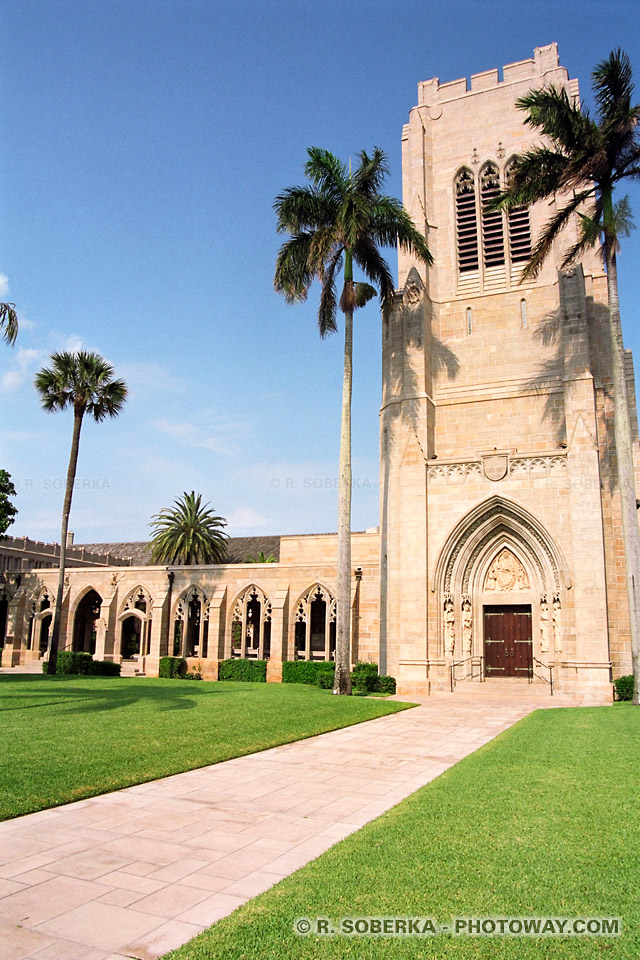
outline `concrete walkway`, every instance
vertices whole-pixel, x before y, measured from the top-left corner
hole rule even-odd
[[[267,751],[12,820],[0,824],[0,960],[119,960],[129,957],[151,960],[176,947],[396,804],[537,707],[563,706],[560,699],[456,695],[427,698],[418,708]]]

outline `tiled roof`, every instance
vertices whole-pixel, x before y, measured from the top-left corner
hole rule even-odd
[[[227,542],[228,563],[242,563],[256,557],[262,552],[266,556],[274,555],[278,562],[280,555],[280,536],[230,537]],[[75,549],[82,547],[95,553],[109,553],[116,557],[131,558],[132,566],[142,566],[150,564],[150,556],[151,544],[147,541],[135,541],[131,542],[121,542],[82,544],[74,544]]]

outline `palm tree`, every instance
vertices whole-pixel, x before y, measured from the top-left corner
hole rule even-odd
[[[624,364],[624,353],[618,292],[616,256],[620,238],[628,234],[631,222],[628,198],[624,197],[614,204],[614,188],[623,180],[640,181],[640,105],[633,105],[632,71],[628,55],[617,49],[597,66],[592,75],[597,114],[595,119],[580,105],[571,101],[565,90],[550,86],[531,91],[516,104],[528,113],[525,122],[540,131],[547,139],[547,144],[534,147],[517,159],[510,184],[498,199],[497,207],[508,209],[559,195],[569,197],[546,225],[523,272],[523,279],[536,276],[550,253],[554,242],[565,226],[579,218],[579,238],[566,252],[562,264],[565,268],[575,262],[587,248],[599,244],[606,270],[612,355],[615,437],[630,618],[634,687],[634,703],[638,704],[640,692],[640,591],[640,537],[637,520],[632,441]]]
[[[123,380],[115,379],[113,367],[97,353],[80,351],[76,353],[65,352],[52,354],[50,367],[41,369],[34,380],[43,408],[48,412],[58,412],[72,407],[74,416],[73,430],[62,515],[59,576],[56,601],[54,612],[48,667],[48,674],[55,674],[59,642],[60,624],[65,572],[68,524],[77,465],[80,434],[84,415],[90,414],[97,423],[108,417],[117,417],[127,397],[127,388]]]
[[[277,563],[277,560],[274,554],[265,555],[264,551],[260,551],[256,556],[249,557],[246,562],[251,563]]]
[[[18,322],[15,304],[13,303],[0,302],[0,329],[2,332],[2,337],[7,344],[11,345],[15,342],[18,332]]]
[[[350,694],[351,518],[351,416],[353,313],[375,295],[375,289],[367,283],[354,282],[354,262],[378,288],[383,312],[390,308],[394,291],[394,283],[388,265],[377,248],[397,244],[429,264],[432,260],[425,238],[416,228],[400,202],[379,192],[388,171],[386,155],[376,147],[370,157],[364,150],[359,155],[359,164],[353,172],[328,151],[312,146],[304,169],[310,185],[289,188],[275,199],[278,232],[291,235],[278,252],[274,284],[277,291],[283,293],[288,303],[305,300],[314,278],[321,282],[318,322],[321,338],[337,330],[336,315],[338,304],[336,277],[344,266],[343,284],[339,305],[345,317],[345,341],[339,473],[336,666],[333,693]]]
[[[183,497],[174,501],[174,507],[165,509],[153,517],[150,525],[155,531],[152,540],[151,563],[156,564],[202,564],[223,563],[226,557],[226,543],[228,536],[223,531],[227,521],[206,508],[210,505],[202,503],[202,495],[184,491]]]

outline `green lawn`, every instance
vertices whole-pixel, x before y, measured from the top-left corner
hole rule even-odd
[[[610,708],[541,710],[530,716],[365,828],[173,953],[172,960],[213,960],[217,958],[316,960],[380,958],[422,960],[482,958],[504,960],[582,960],[586,958],[638,958],[640,954],[640,900],[637,887],[640,868],[640,710],[623,704]],[[440,935],[434,938],[297,937],[292,931],[296,917],[338,918],[352,916],[428,916],[442,923],[463,916],[621,916],[624,935],[616,938],[478,938]]]
[[[170,680],[0,675],[0,717],[2,744],[0,784],[0,819],[5,819],[251,753],[405,709],[407,704],[378,699],[337,697],[314,686],[231,682],[216,683]]]

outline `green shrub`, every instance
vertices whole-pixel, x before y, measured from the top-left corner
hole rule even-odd
[[[378,673],[378,664],[371,662],[358,662],[353,666],[352,680],[367,677],[377,677]]]
[[[92,661],[92,655],[88,653],[68,651],[60,651],[57,656],[56,667],[56,675],[86,675],[90,672],[90,668]]]
[[[324,670],[318,670],[316,674],[315,684],[322,689],[332,689],[333,687],[335,675],[335,670],[331,671],[326,669]]]
[[[632,675],[625,675],[613,680],[616,693],[616,699],[620,701],[631,701],[633,693],[634,679]]]
[[[48,668],[48,661],[43,661],[42,664],[42,672],[43,674],[47,674]]]
[[[159,665],[159,678],[177,678],[185,675],[187,671],[187,665],[185,660],[178,657],[167,657],[160,658]]]
[[[219,666],[218,679],[223,680],[258,682],[266,682],[266,676],[267,660],[250,660],[239,658],[232,658],[220,662]]]
[[[181,679],[190,680],[202,680],[202,673],[198,670],[191,672],[187,673],[181,676]]]
[[[377,692],[396,695],[396,680],[394,677],[386,675],[377,676]]]
[[[121,664],[110,661],[92,661],[90,665],[89,675],[100,676],[120,676],[121,672]]]
[[[331,687],[333,684],[333,678],[335,671],[335,663],[331,661],[307,661],[299,660],[297,661],[287,661],[283,662],[282,678],[282,683],[300,683],[312,685],[316,683],[316,678],[319,672],[330,673],[332,678]]]

